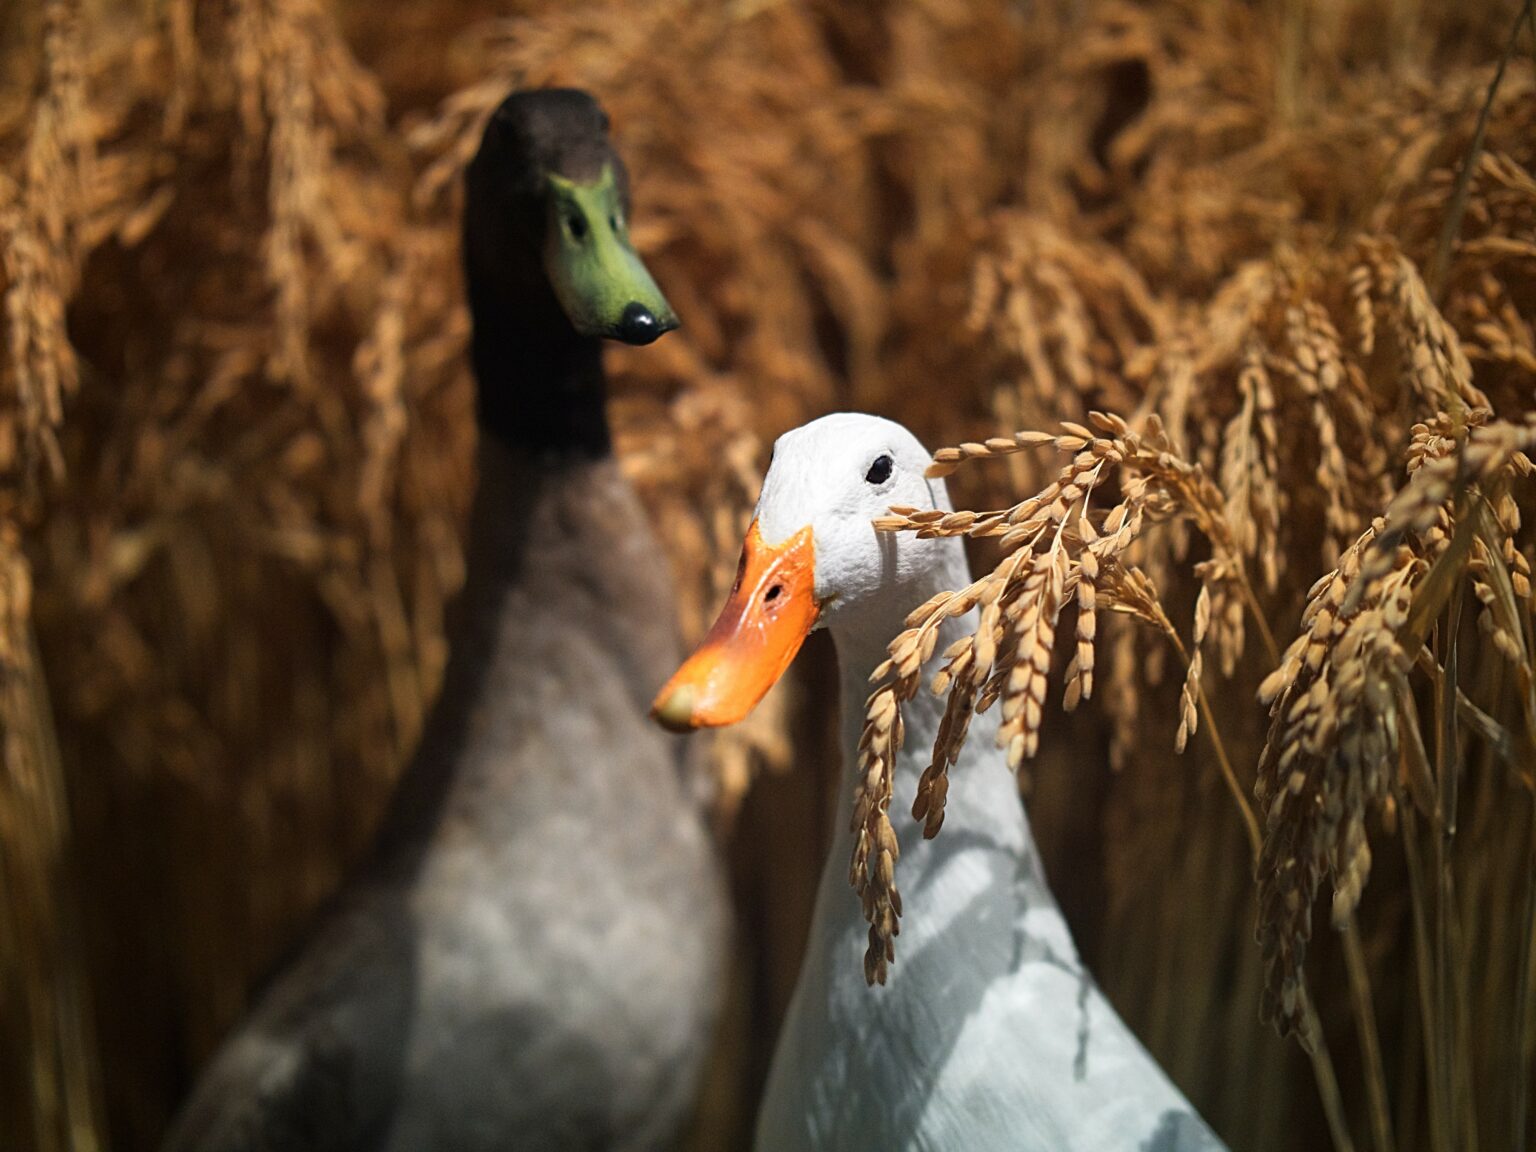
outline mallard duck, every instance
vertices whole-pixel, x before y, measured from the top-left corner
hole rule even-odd
[[[897,819],[903,909],[901,951],[884,987],[867,987],[862,961],[868,930],[846,876],[853,833],[842,827],[821,877],[807,950],[784,1029],[778,1041],[757,1123],[756,1146],[761,1152],[951,1150],[970,1152],[1162,1152],[1220,1148],[1215,1137],[1119,1018],[1079,960],[1070,932],[1048,886],[1013,777],[995,746],[996,712],[978,715],[952,780],[942,833],[925,841],[919,821]],[[654,700],[656,718],[676,729],[733,723],[745,715],[788,666],[809,630],[825,627],[833,636],[841,670],[844,754],[855,762],[870,678],[911,610],[939,591],[967,586],[970,576],[961,541],[877,533],[871,523],[895,504],[950,510],[944,481],[924,477],[931,456],[905,427],[871,416],[839,414],[817,420],[778,439],[744,548],[738,580],[714,628]],[[923,693],[905,708],[906,737],[895,771],[893,811],[909,811],[941,717],[943,703]],[[964,617],[947,622],[939,651],[976,625]]]
[[[203,1074],[165,1145],[168,1150],[476,1149],[646,1150],[672,1147],[690,1114],[722,977],[727,917],[721,874],[683,742],[658,731],[646,718],[651,689],[679,659],[668,573],[641,506],[609,451],[601,339],[646,344],[677,325],[675,316],[629,243],[627,179],[597,102],[580,91],[514,93],[492,115],[467,176],[463,238],[478,391],[479,473],[468,546],[466,584],[456,604],[445,684],[371,856]]]

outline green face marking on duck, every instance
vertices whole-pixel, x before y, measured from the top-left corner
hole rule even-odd
[[[675,314],[631,244],[622,197],[611,166],[605,165],[596,182],[580,183],[548,173],[548,216],[543,257],[547,277],[572,326],[582,335],[605,337],[636,345],[647,344],[679,325]]]

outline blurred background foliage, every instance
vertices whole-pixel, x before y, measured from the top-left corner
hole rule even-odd
[[[655,3],[461,0],[11,0],[0,12],[0,728],[0,1148],[149,1150],[192,1078],[266,971],[365,846],[444,666],[443,605],[458,586],[474,437],[457,248],[458,179],[486,114],[514,83],[582,85],[606,105],[636,183],[636,240],[685,324],[653,349],[612,349],[612,415],[624,464],[647,500],[678,582],[682,632],[698,636],[734,570],[736,542],[774,435],[824,411],[857,407],[903,420],[932,446],[1111,409],[1133,419],[1155,411],[1213,474],[1254,340],[1285,361],[1287,311],[1311,300],[1353,333],[1357,268],[1400,258],[1423,274],[1499,415],[1528,411],[1536,382],[1536,105],[1531,30],[1519,41],[1490,114],[1457,245],[1437,250],[1455,176],[1520,5],[1439,0],[869,0],[659,0]],[[1097,699],[1071,718],[1052,710],[1026,789],[1049,871],[1090,965],[1131,1024],[1234,1148],[1307,1150],[1328,1140],[1311,1064],[1257,1018],[1262,979],[1248,843],[1201,741],[1173,753],[1180,676],[1162,677],[1157,647],[1130,639],[1114,644]],[[813,642],[797,677],[746,727],[717,738],[722,830],[741,910],[734,989],[698,1126],[698,1148],[740,1147],[793,979],[833,810],[832,650]],[[1294,633],[1306,590],[1398,486],[1413,413],[1395,395],[1333,428],[1335,451],[1319,460],[1317,418],[1283,407],[1264,602],[1282,647]],[[1488,771],[1472,779],[1462,827],[1465,1027],[1476,1036],[1529,1027],[1510,1015],[1529,855],[1529,795]],[[1427,1147],[1404,868],[1381,860],[1361,920],[1400,1147]],[[1356,1139],[1368,1145],[1361,1063],[1337,941],[1318,932],[1312,983]],[[1206,672],[1240,776],[1251,785],[1266,722],[1254,690],[1274,663],[1253,645],[1235,667]],[[1510,1110],[1506,1043],[1470,1060],[1460,1098],[1471,1132],[1499,1148]],[[1007,506],[1048,476],[1023,456],[956,477],[960,506]],[[1185,627],[1198,584],[1173,563],[1156,570],[1166,601]],[[1395,304],[1364,307],[1385,325]]]

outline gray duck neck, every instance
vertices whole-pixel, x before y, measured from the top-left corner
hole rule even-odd
[[[620,673],[641,716],[678,657],[668,566],[662,561],[641,504],[611,456],[560,456],[512,445],[495,436],[482,436],[478,450],[478,483],[469,525],[464,585],[449,613],[450,655],[439,694],[417,750],[397,790],[380,842],[388,855],[430,838],[456,794],[472,798],[461,814],[470,822],[492,818],[497,806],[486,800],[517,785],[501,772],[499,758],[483,752],[503,736],[495,720],[507,707],[499,693],[522,681],[529,669],[558,663],[560,647],[577,641],[601,648]]]

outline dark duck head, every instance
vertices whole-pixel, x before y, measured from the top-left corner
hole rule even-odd
[[[582,91],[552,89],[513,93],[493,113],[466,176],[463,249],[473,328],[473,361],[478,383],[477,414],[482,432],[538,452],[603,456],[609,451],[601,352],[603,338],[644,346],[678,326],[676,316],[632,246],[628,229],[630,204],[626,171],[608,137],[608,119],[594,99]]]

